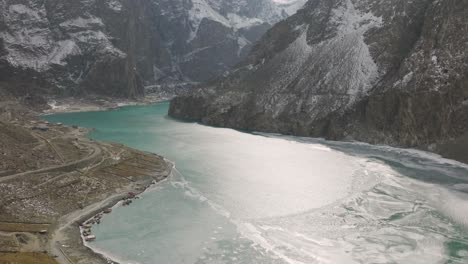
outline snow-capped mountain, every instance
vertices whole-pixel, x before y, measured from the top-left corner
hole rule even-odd
[[[276,5],[282,10],[289,16],[294,15],[299,9],[303,8],[307,0],[293,0],[289,1],[281,2],[276,2]]]
[[[179,72],[179,76],[187,81],[205,81],[224,73],[241,60],[248,52],[254,43],[274,24],[290,16],[282,7],[271,0],[174,0],[168,1],[155,1],[161,11],[161,18],[169,29],[163,29],[168,37],[165,42],[175,62],[175,70]],[[289,8],[288,12],[296,11]]]
[[[85,92],[101,93],[122,96],[137,96],[142,94],[145,86],[166,84],[198,82],[212,78],[223,73],[245,56],[258,38],[275,23],[287,17],[290,10],[285,12],[282,7],[269,0],[82,0],[1,0],[0,5],[0,82],[20,82],[31,91],[42,89],[47,92],[70,94]]]
[[[416,147],[426,147],[441,152],[446,144],[468,147],[468,88],[467,84],[468,60],[467,46],[468,40],[468,2],[453,0],[442,1],[422,0],[310,0],[303,9],[286,20],[275,25],[257,44],[245,60],[225,78],[190,95],[177,98],[172,102],[170,112],[172,116],[191,119],[212,125],[307,136],[326,137],[332,139],[353,139],[370,142]]]
[[[83,0],[64,1],[26,0],[0,0],[0,80],[14,93],[18,95],[44,93],[74,94],[86,91],[121,96],[136,96],[143,93],[143,81],[140,70],[147,64],[152,64],[159,50],[159,34],[152,26],[152,12],[146,1],[128,1],[106,0],[101,1]],[[147,59],[138,59],[144,52]],[[152,52],[147,52],[151,46]]]

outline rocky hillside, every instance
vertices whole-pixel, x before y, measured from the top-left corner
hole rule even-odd
[[[135,69],[137,45],[143,45],[138,41],[135,31],[139,22],[138,15],[142,12],[147,12],[142,6],[139,10],[132,3],[145,1],[123,1],[122,3],[114,1],[61,1],[43,0],[35,1],[6,0],[0,2],[0,81],[11,84],[10,88],[15,94],[22,95],[28,93],[47,92],[58,93],[63,92],[76,93],[83,89],[92,90],[98,93],[126,96],[136,96],[143,93],[142,80]]]
[[[303,10],[269,30],[253,49],[247,59],[229,75],[188,96],[176,98],[171,105],[170,114],[175,117],[191,119],[211,125],[333,139],[351,139],[375,143],[425,148],[442,153],[447,156],[468,161],[468,37],[468,2],[457,0],[410,0],[314,0],[308,2]]]
[[[187,80],[198,82],[208,80],[222,74],[236,64],[247,55],[253,44],[274,24],[294,13],[306,1],[302,0],[295,0],[296,6],[291,9],[277,5],[271,0],[194,0],[188,1],[182,0],[165,0],[158,3],[164,15],[165,24],[168,28],[167,33],[170,37],[166,41],[174,59],[176,70],[180,72],[181,76]],[[174,9],[174,4],[181,7]]]
[[[9,90],[18,95],[45,93],[72,95],[87,93],[96,93],[114,96],[135,97],[144,94],[144,87],[154,85],[197,82],[217,76],[239,61],[261,35],[276,22],[287,17],[289,12],[294,12],[298,8],[280,7],[269,0],[228,0],[52,0],[1,0],[0,5],[0,82],[6,83]],[[302,0],[297,0],[298,7]]]

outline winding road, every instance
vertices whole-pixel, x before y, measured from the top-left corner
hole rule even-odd
[[[93,151],[86,157],[82,159],[75,161],[56,166],[53,166],[36,170],[29,171],[6,176],[0,178],[0,182],[3,182],[29,175],[43,173],[58,171],[69,172],[75,170],[79,167],[83,167],[88,165],[94,161],[98,157],[102,154],[102,149],[94,143],[80,142],[82,145],[86,146]]]

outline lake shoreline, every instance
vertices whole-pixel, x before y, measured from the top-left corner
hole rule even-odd
[[[124,202],[128,199],[128,192],[123,192],[114,196],[116,197],[110,197],[108,202],[105,202],[105,205],[99,207],[99,210],[95,210],[86,214],[82,215],[77,223],[78,224],[78,229],[79,237],[84,247],[97,257],[105,260],[109,263],[114,264],[121,264],[126,263],[106,252],[102,252],[92,247],[92,242],[86,242],[84,237],[82,233],[83,229],[83,225],[88,222],[92,219],[99,215],[103,216],[104,210],[111,210],[111,213],[106,213],[107,217],[112,217],[112,210],[118,207],[125,206],[130,206],[132,205],[124,205]],[[157,182],[153,182],[147,186],[144,190],[138,191],[133,191],[129,193],[133,193],[136,199],[144,199],[139,195],[142,195],[153,190],[158,185],[165,181],[171,177],[173,170],[171,170],[170,174],[165,178]],[[173,164],[173,169],[175,168],[174,164],[170,161],[167,160],[168,163]],[[76,235],[75,230],[69,233],[75,235]]]
[[[90,219],[101,213],[105,210],[116,206],[127,197],[130,192],[136,195],[140,195],[151,189],[154,184],[158,184],[171,176],[172,168],[165,177],[156,182],[156,179],[149,179],[133,184],[126,189],[116,194],[109,194],[109,196],[103,200],[93,204],[81,210],[75,211],[61,218],[57,227],[50,241],[50,246],[54,255],[58,256],[59,263],[75,263],[70,261],[68,254],[64,252],[64,248],[62,243],[58,242],[62,240],[67,240],[66,248],[72,248],[73,254],[74,256],[78,255],[89,263],[98,264],[104,263],[109,264],[122,264],[103,253],[97,252],[87,245],[82,234],[81,226]],[[144,189],[139,188],[135,185],[144,186]],[[165,160],[170,164],[172,164],[172,162]]]
[[[235,131],[227,129],[213,129],[195,124],[190,124],[179,122],[165,118],[166,110],[165,112],[166,103],[145,107],[130,107],[117,111],[112,111],[97,113],[89,113],[77,114],[53,117],[49,119],[55,122],[63,122],[67,124],[77,124],[84,127],[97,127],[96,134],[91,135],[94,139],[107,140],[118,142],[122,142],[138,149],[144,149],[153,152],[160,152],[169,157],[175,161],[180,162],[180,169],[184,169],[188,166],[191,168],[198,168],[196,164],[185,163],[183,158],[181,161],[178,157],[187,157],[200,156],[203,154],[199,152],[190,153],[190,149],[187,149],[185,145],[194,143],[196,147],[201,141],[199,139],[209,138],[212,145],[206,145],[213,147],[209,153],[218,153],[215,155],[220,155],[227,146],[230,151],[226,158],[233,156],[242,157],[242,155],[238,155],[233,149],[250,149],[237,144],[240,139],[245,140],[245,138],[250,136],[244,133],[240,134]],[[419,180],[433,182],[435,175],[428,179],[426,171],[431,172],[430,168],[446,167],[450,169],[453,166],[458,167],[463,164],[458,164],[450,160],[441,159],[441,156],[428,152],[409,149],[400,149],[387,146],[377,146],[364,143],[355,143],[345,144],[337,142],[323,142],[328,148],[317,148],[312,144],[317,143],[322,144],[313,139],[303,138],[299,138],[288,140],[288,137],[279,135],[270,138],[268,134],[255,133],[260,136],[250,142],[250,137],[247,145],[253,149],[264,149],[263,147],[270,146],[273,148],[267,153],[280,153],[287,156],[288,151],[292,151],[291,155],[298,155],[299,151],[305,151],[300,157],[305,157],[308,165],[326,156],[330,156],[330,160],[339,162],[338,164],[344,165],[348,164],[350,166],[340,166],[339,172],[336,171],[336,164],[329,164],[330,175],[318,178],[316,184],[310,179],[312,186],[319,185],[322,179],[327,179],[327,181],[335,181],[341,186],[348,186],[342,177],[347,175],[357,169],[365,168],[360,171],[361,175],[369,175],[368,172],[374,167],[362,167],[360,163],[355,164],[357,167],[347,163],[348,159],[341,155],[329,154],[335,150],[349,157],[353,156],[358,158],[363,157],[370,160],[368,161],[378,167],[375,168],[385,174],[390,173],[389,175],[400,175],[399,169],[403,170],[401,175],[408,176]],[[97,235],[102,237],[103,244],[99,243],[98,247],[92,250],[92,245],[87,247],[83,242],[81,236],[78,237],[80,246],[86,254],[92,254],[92,257],[103,260],[110,259],[118,260],[120,256],[127,256],[124,258],[139,260],[133,253],[139,250],[148,252],[154,261],[164,257],[165,253],[161,252],[153,254],[147,250],[146,245],[154,245],[152,244],[135,244],[135,248],[131,247],[134,239],[130,240],[128,245],[125,243],[112,247],[107,247],[104,241],[110,238],[106,234],[111,234],[119,236],[120,227],[109,225],[107,225],[95,231]],[[343,193],[334,187],[336,184],[329,185],[331,189],[319,195],[314,195],[318,192],[309,192],[309,187],[306,192],[301,192],[309,203],[306,208],[299,208],[293,209],[301,212],[307,210],[311,205],[314,209],[316,205],[310,201],[318,201],[317,204],[328,204],[328,202],[337,199],[335,193]],[[270,210],[262,211],[266,204],[276,204],[280,201],[287,199],[288,195],[282,195],[276,202],[272,202],[279,197],[269,196],[264,202],[261,202],[264,196],[258,197],[252,197],[245,200],[252,201],[252,200],[259,201],[262,205],[262,209],[255,209],[255,212],[265,213],[270,217]],[[122,210],[122,214],[127,217],[124,221],[133,218],[129,215],[150,217],[164,214],[152,214],[148,211],[143,211],[136,213],[131,209],[129,210]],[[324,173],[326,164],[319,162],[318,166],[306,167],[302,166],[307,169],[298,175],[306,175],[314,171],[312,168],[321,168],[320,174]],[[174,201],[174,197],[161,194],[153,202],[164,201],[159,204],[166,206],[171,203],[169,200]],[[224,144],[237,142],[236,144],[229,144],[220,149],[218,144],[213,143],[210,139],[217,138],[229,138],[231,135],[234,141],[227,140],[221,142]],[[167,142],[161,143],[154,139],[163,139],[170,138],[178,141],[178,148],[174,148],[174,142]],[[284,184],[292,184],[293,188],[287,188],[296,192],[302,184],[296,186],[289,182],[294,179],[287,177],[287,181],[280,181]],[[107,133],[116,131],[120,133],[120,137],[107,137]],[[224,163],[222,159],[216,161],[213,156],[209,156],[209,163],[214,161],[218,165]],[[277,144],[271,144],[270,140],[276,140],[278,139],[285,139],[278,142],[282,146],[276,150]],[[74,230],[70,230],[75,235],[79,233],[79,224],[75,224]],[[113,219],[107,219],[111,222],[120,221],[120,213],[116,211],[117,218]],[[276,191],[276,185],[270,185],[273,189],[267,192],[270,194],[279,193]],[[355,184],[349,183],[352,188],[363,186],[359,181]],[[284,211],[278,210],[278,215],[287,215],[289,209]],[[136,141],[133,137],[128,135],[138,135],[143,141]],[[96,214],[89,214],[88,217],[80,219],[82,223]],[[208,171],[212,171],[209,166],[201,168],[203,172]],[[297,142],[304,143],[308,143],[303,146],[295,147]],[[264,152],[256,154],[255,157],[265,157]],[[271,183],[271,177],[262,178],[269,183]],[[266,191],[265,185],[256,190]],[[255,168],[255,164],[250,164],[254,166],[247,166],[251,170]],[[406,171],[409,169],[419,171],[415,175],[413,171]],[[283,177],[285,173],[279,173],[277,177]],[[230,175],[230,179],[238,179],[234,175]],[[225,174],[226,170],[221,173],[213,173],[217,175]],[[175,122],[173,128],[168,122]],[[151,233],[145,229],[142,234]],[[175,130],[185,132],[183,133],[174,133]],[[196,129],[200,129],[198,139]],[[122,238],[127,238],[127,235],[121,234]],[[293,164],[297,164],[298,160],[294,159]],[[174,219],[183,219],[187,217],[179,217]],[[154,238],[163,241],[167,241],[161,238]],[[418,198],[418,200],[426,200],[426,198]],[[138,230],[130,234],[138,234]],[[318,158],[313,158],[314,152]],[[171,138],[175,134],[178,138]],[[96,120],[105,120],[104,123]],[[253,142],[261,145],[252,145]],[[142,263],[148,260],[141,259]],[[243,173],[238,173],[235,175],[243,175]],[[200,147],[195,149],[200,152]],[[327,193],[332,195],[328,198]],[[235,163],[239,162],[237,157]],[[446,175],[442,172],[440,176]],[[152,119],[156,114],[157,118]],[[442,181],[441,186],[446,182]],[[229,208],[225,208],[229,211],[232,212]],[[176,249],[183,250],[183,247]],[[172,251],[169,248],[168,254]],[[228,165],[233,164],[228,161]],[[387,167],[392,169],[387,171]],[[171,197],[166,201],[166,197]],[[105,229],[105,233],[100,233]],[[121,261],[121,263],[126,263],[126,261]],[[447,173],[449,177],[452,174]],[[159,228],[165,228],[160,225]],[[98,243],[101,238],[98,237]],[[214,239],[209,236],[208,239]],[[179,263],[178,260],[173,263]],[[204,189],[197,188],[201,191]],[[393,169],[397,166],[397,170]],[[193,222],[201,222],[196,220]],[[427,197],[423,195],[420,197]],[[134,205],[138,207],[141,205]]]
[[[170,98],[161,97],[156,95],[148,95],[144,97],[135,99],[119,99],[104,97],[98,99],[94,98],[81,97],[55,98],[48,98],[47,101],[48,109],[41,111],[40,115],[45,115],[69,113],[88,112],[92,112],[116,110],[122,107],[131,106],[144,106],[159,103],[170,100]]]
[[[152,177],[135,182],[126,186],[123,190],[118,193],[106,193],[104,199],[90,205],[85,208],[72,212],[60,218],[49,241],[49,248],[52,253],[60,264],[75,264],[68,255],[72,255],[89,263],[98,264],[121,264],[104,253],[100,253],[95,251],[85,243],[81,228],[84,223],[109,208],[115,207],[131,193],[138,195],[142,194],[150,189],[152,185],[157,184],[167,179],[171,174],[174,168],[174,164],[165,158],[164,160],[171,167],[164,175],[156,177]],[[141,106],[159,103],[166,100],[158,97],[146,97],[141,100],[129,100],[117,101],[113,100],[97,102],[93,100],[82,99],[78,103],[72,99],[64,101],[59,101],[60,107],[51,106],[51,109],[42,111],[41,115],[46,115],[66,113],[87,112],[116,110],[121,107],[130,106]],[[93,130],[92,128],[83,128],[83,136],[87,137]],[[59,243],[65,241],[65,243]]]
[[[53,264],[62,263],[66,264],[81,263],[110,264],[106,257],[101,255],[84,246],[79,226],[88,218],[119,202],[129,192],[140,193],[148,189],[152,183],[157,183],[169,177],[173,168],[173,164],[159,155],[131,148],[121,144],[90,139],[88,134],[94,130],[71,124],[45,121],[49,112],[46,104],[28,105],[18,104],[18,100],[0,100],[0,151],[5,155],[0,172],[0,196],[9,198],[3,200],[0,221],[0,262],[8,262],[14,261],[24,264],[34,264],[40,259],[41,263]],[[55,109],[55,112],[86,111],[91,110],[86,107],[70,109],[66,108]],[[145,100],[141,105],[155,103],[160,100]],[[76,102],[84,102],[78,98]],[[107,110],[103,106],[99,110]]]

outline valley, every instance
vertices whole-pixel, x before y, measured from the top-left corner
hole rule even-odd
[[[468,248],[468,2],[455,0],[3,0],[0,4],[0,203],[0,264],[89,264],[132,263],[217,264],[428,263],[467,264]]]

